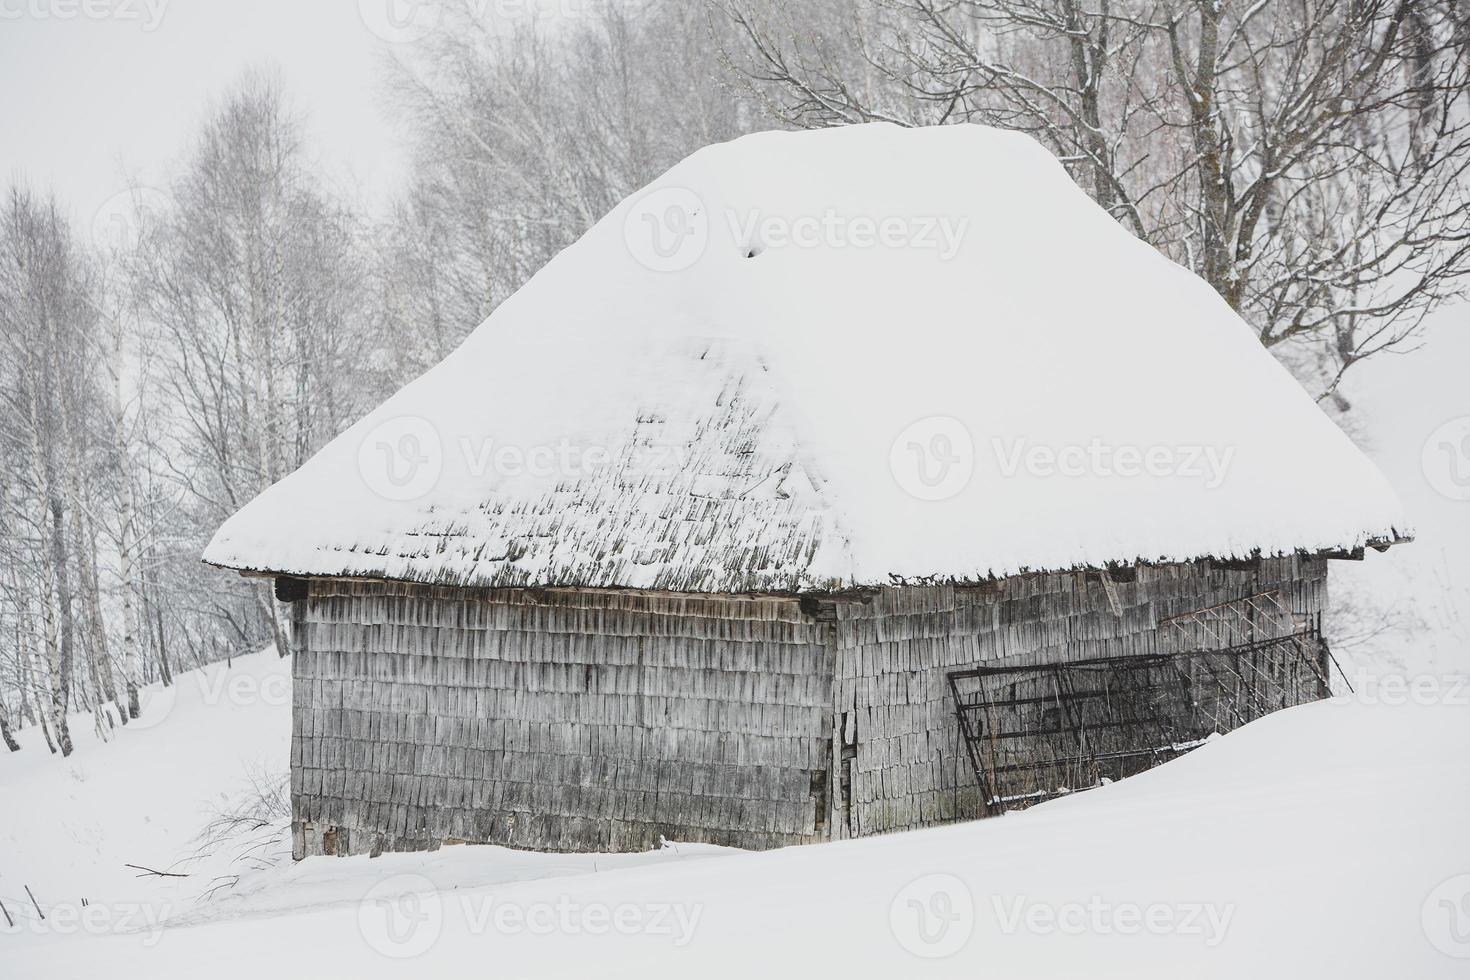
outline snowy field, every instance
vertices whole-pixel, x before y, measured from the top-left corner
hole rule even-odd
[[[425,977],[747,976],[779,964],[781,975],[1028,977],[1470,977],[1470,700],[1470,504],[1456,496],[1458,461],[1424,451],[1443,423],[1470,415],[1470,392],[1457,378],[1470,359],[1470,336],[1463,307],[1432,323],[1426,351],[1367,364],[1346,391],[1355,404],[1353,435],[1386,471],[1416,522],[1418,541],[1359,563],[1337,562],[1332,587],[1340,605],[1370,612],[1343,619],[1335,647],[1359,690],[1356,697],[1281,712],[1136,779],[993,821],[760,854],[678,844],[644,855],[544,855],[465,845],[426,854],[289,862],[281,791],[288,761],[290,663],[267,651],[182,676],[173,692],[152,691],[144,721],[97,745],[83,716],[73,721],[79,749],[65,762],[49,755],[32,730],[21,733],[25,751],[0,757],[0,900],[0,977]]]

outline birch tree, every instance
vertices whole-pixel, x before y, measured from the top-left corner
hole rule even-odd
[[[248,74],[213,109],[171,193],[172,205],[143,239],[129,269],[139,316],[156,337],[159,382],[169,421],[167,467],[183,498],[174,518],[195,532],[189,568],[167,568],[212,616],[239,634],[233,642],[249,642],[256,622],[266,622],[282,656],[290,650],[285,628],[268,587],[215,580],[213,592],[184,584],[197,574],[191,563],[214,527],[305,459],[368,406],[370,396],[348,380],[362,353],[361,287],[363,272],[354,217],[322,192],[306,164],[298,123],[271,75]],[[180,638],[192,648],[207,644],[202,634],[180,625]]]
[[[79,614],[77,588],[87,585],[81,579],[83,535],[77,534],[86,504],[82,495],[83,420],[92,397],[92,378],[86,352],[95,319],[87,299],[89,273],[54,200],[42,199],[17,186],[9,193],[0,223],[0,328],[4,338],[5,416],[0,434],[7,446],[7,458],[19,461],[11,491],[5,497],[16,555],[10,559],[30,571],[28,590],[11,595],[17,614],[34,600],[41,606],[51,729],[63,756],[73,750],[67,715],[72,705]],[[88,668],[96,676],[98,650],[88,647]]]

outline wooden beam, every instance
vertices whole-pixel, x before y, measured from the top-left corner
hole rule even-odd
[[[288,576],[277,576],[274,582],[274,593],[277,600],[284,603],[291,603],[303,600],[308,597],[309,587],[307,579]]]

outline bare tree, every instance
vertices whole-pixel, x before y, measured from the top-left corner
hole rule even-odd
[[[187,165],[172,186],[172,205],[142,237],[128,269],[137,315],[154,335],[168,426],[166,465],[183,498],[172,518],[193,533],[189,568],[169,571],[185,580],[194,575],[193,559],[209,532],[244,503],[295,468],[366,406],[368,394],[346,380],[365,349],[359,331],[362,272],[354,217],[320,190],[308,171],[296,121],[271,75],[252,73],[230,91],[209,116]],[[254,621],[266,622],[282,656],[290,651],[286,629],[268,588],[215,581],[214,590],[195,593],[200,613],[241,634],[233,642],[250,642]],[[193,650],[210,645],[181,619],[178,636]]]
[[[214,107],[165,202],[139,191],[127,238],[90,251],[72,237],[57,205],[17,185],[0,217],[0,447],[17,464],[0,490],[0,632],[0,717],[7,735],[15,719],[39,726],[53,751],[73,751],[68,712],[89,712],[102,739],[146,709],[139,692],[150,682],[172,683],[174,673],[276,640],[283,657],[290,645],[269,589],[199,565],[201,547],[228,514],[291,470],[388,392],[372,383],[372,320],[364,314],[364,225],[315,181],[300,144],[298,124],[272,78],[253,73]]]
[[[738,39],[726,22],[711,23],[703,7],[678,0],[656,0],[640,5],[612,4],[588,8],[589,16],[561,24],[520,23],[512,30],[476,14],[484,5],[462,4],[446,12],[442,29],[398,62],[394,86],[413,137],[414,178],[379,235],[379,260],[387,270],[378,303],[384,333],[399,339],[399,362],[387,365],[398,383],[442,358],[501,301],[623,198],[696,149],[762,127],[760,113],[720,69],[719,48]]]
[[[51,725],[63,756],[73,749],[67,716],[73,700],[75,653],[78,642],[77,589],[85,559],[77,533],[87,503],[82,498],[82,455],[90,450],[81,419],[89,413],[93,397],[91,365],[85,354],[95,319],[87,300],[89,272],[55,203],[17,187],[10,191],[0,222],[0,332],[4,336],[5,410],[0,437],[7,446],[7,458],[25,461],[3,502],[10,508],[10,527],[24,530],[14,536],[14,560],[30,585],[11,592],[13,614],[24,620],[32,603],[42,607]],[[97,651],[89,646],[87,666],[95,673]]]
[[[1470,260],[1470,115],[1466,17],[1450,0],[1154,0],[1144,3],[1066,0],[876,0],[841,18],[839,36],[793,29],[791,8],[752,0],[723,8],[743,39],[726,54],[744,73],[752,91],[787,122],[808,127],[881,119],[913,126],[971,121],[1030,132],[1060,156],[1095,199],[1138,235],[1197,272],[1254,326],[1265,346],[1295,341],[1294,356],[1316,364],[1323,394],[1334,393],[1344,371],[1372,353],[1402,346],[1434,305],[1462,290]]]

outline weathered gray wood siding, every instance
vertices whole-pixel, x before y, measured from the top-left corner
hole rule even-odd
[[[659,836],[759,848],[808,841],[823,835],[832,696],[828,627],[814,623],[792,598],[741,599],[600,592],[466,590],[405,584],[313,580],[308,599],[297,603],[292,790],[297,855],[417,849],[456,839],[554,850],[630,850],[656,846]]]
[[[946,676],[948,671],[977,666],[1024,665],[1155,652],[1159,619],[1278,588],[1290,595],[1294,614],[1315,619],[1326,606],[1326,560],[1291,558],[1264,561],[1252,569],[1225,568],[1206,562],[1138,569],[1136,581],[1112,584],[1112,602],[1100,576],[1094,573],[1025,575],[978,588],[936,587],[882,588],[869,602],[837,604],[833,755],[836,759],[830,835],[844,838],[981,816],[980,793],[961,742]]]
[[[596,591],[473,590],[405,584],[314,580],[307,599],[297,604],[292,790],[297,855],[431,848],[446,840],[484,841],[536,849],[625,850],[654,846],[660,836],[757,848],[906,829],[981,815],[978,789],[960,738],[946,672],[973,666],[1021,665],[1158,652],[1158,620],[1264,591],[1283,590],[1297,615],[1316,619],[1326,605],[1326,560],[1291,558],[1239,569],[1209,563],[1139,568],[1134,581],[1105,584],[1097,573],[1025,575],[984,586],[892,587],[836,598],[738,598]]]

